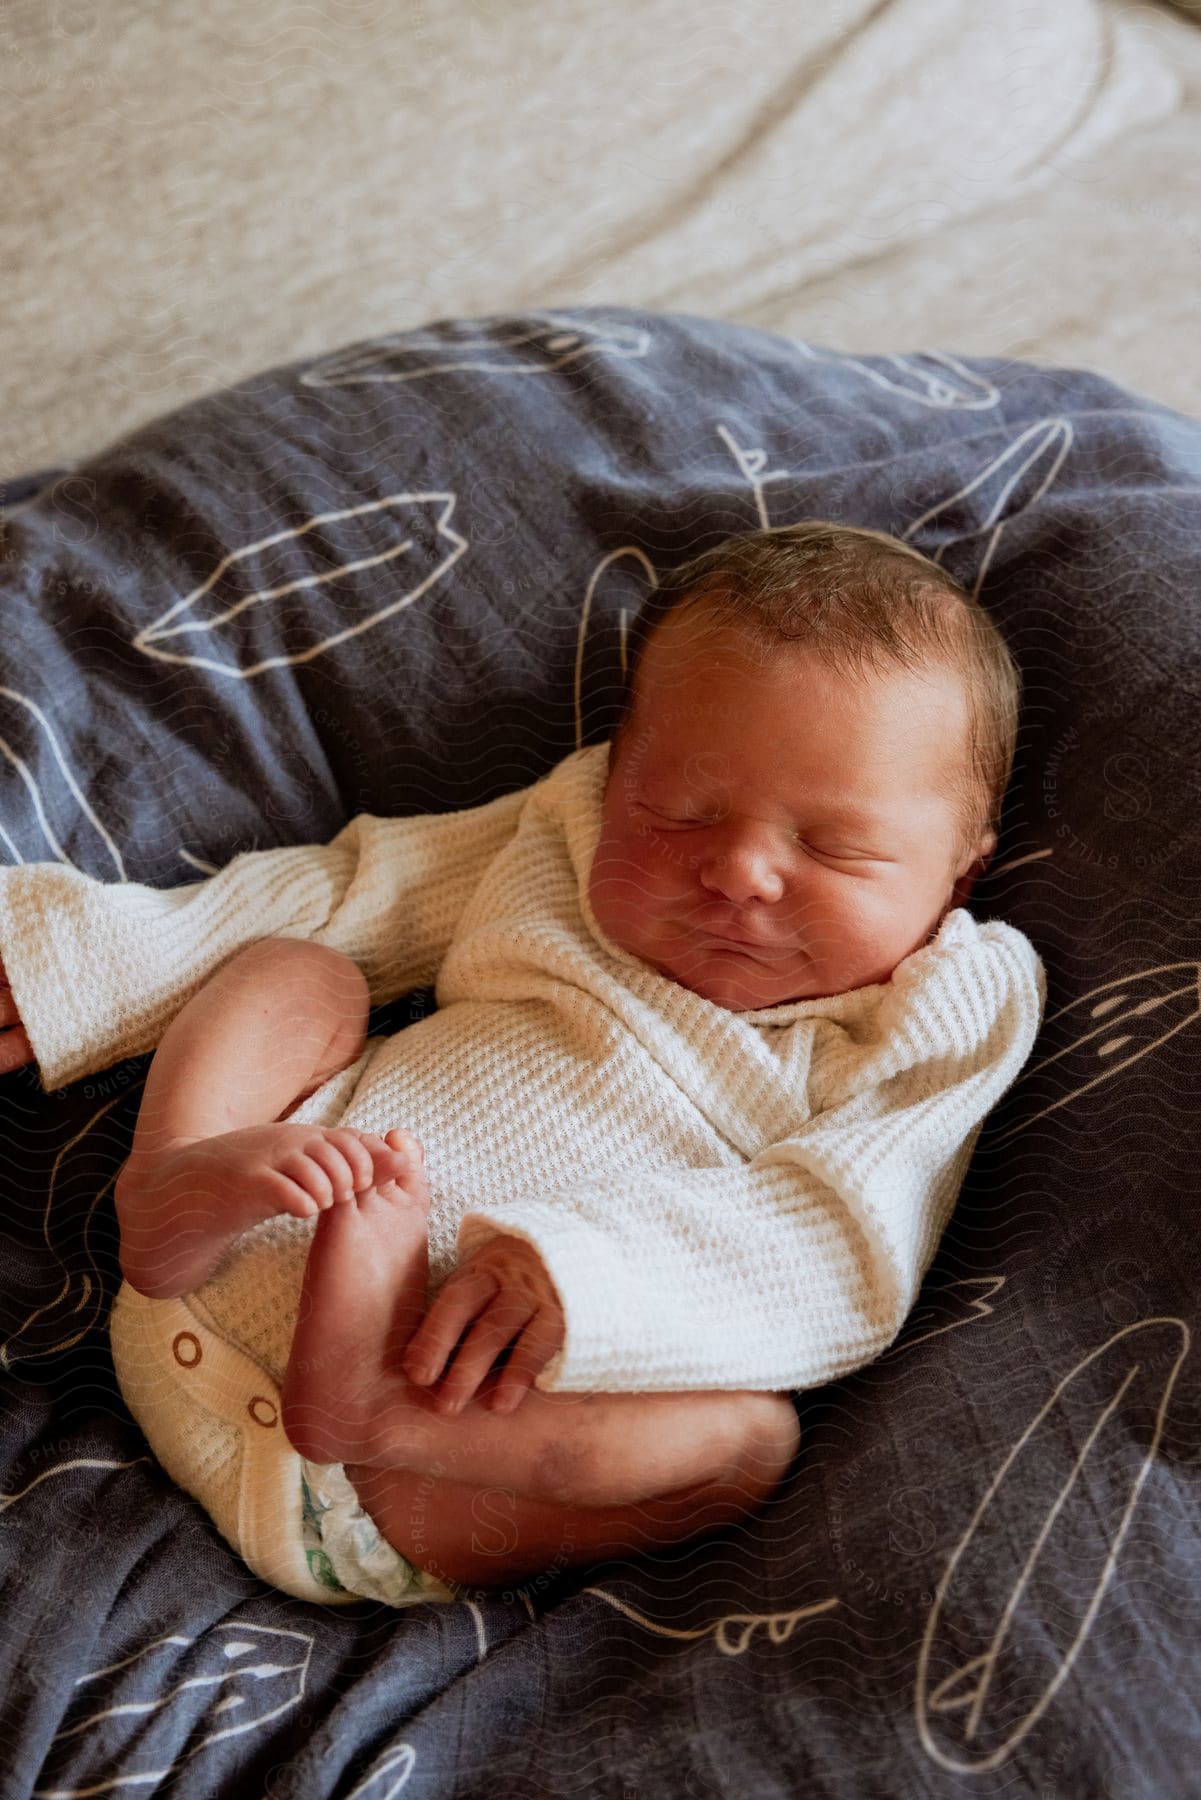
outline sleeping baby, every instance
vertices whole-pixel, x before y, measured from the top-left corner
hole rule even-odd
[[[522,1579],[557,1554],[579,1563],[686,1538],[754,1512],[781,1482],[798,1447],[795,1393],[871,1362],[898,1336],[949,1219],[982,1121],[1023,1068],[1040,1025],[1045,973],[1027,937],[1006,923],[976,923],[964,903],[991,855],[1016,743],[1019,680],[1008,649],[986,612],[934,563],[882,533],[813,521],[736,537],[673,571],[654,593],[633,633],[624,714],[611,740],[573,752],[535,785],[456,814],[354,819],[329,843],[242,854],[209,880],[162,892],[40,863],[0,871],[0,1069],[36,1058],[46,1089],[157,1046],[115,1197],[127,1287],[159,1303],[217,1281],[263,1222],[285,1214],[309,1227],[290,1351],[278,1394],[283,1433],[306,1473],[305,1501],[338,1490],[411,1582],[411,1598]],[[437,1010],[390,1037],[366,1036],[369,1008],[434,980]],[[479,1499],[505,1493],[507,1532],[479,1534]],[[338,1575],[351,1593],[385,1592],[346,1567]]]

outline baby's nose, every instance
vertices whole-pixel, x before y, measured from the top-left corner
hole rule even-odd
[[[783,895],[785,885],[776,857],[765,843],[748,838],[736,843],[727,843],[722,849],[713,851],[704,857],[698,868],[699,881],[708,891],[719,893],[733,903],[741,905],[751,900],[775,902]]]

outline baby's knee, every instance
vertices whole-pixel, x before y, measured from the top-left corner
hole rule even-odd
[[[333,947],[302,939],[267,936],[245,945],[229,959],[225,967],[235,967],[260,973],[279,971],[294,979],[301,969],[327,985],[333,984],[339,993],[357,999],[368,992],[368,984],[361,968],[351,957]]]
[[[749,1403],[741,1414],[742,1431],[737,1444],[736,1459],[740,1479],[745,1482],[749,1494],[765,1499],[783,1480],[799,1448],[801,1432],[795,1408],[786,1393],[761,1391],[742,1395]]]
[[[687,1416],[682,1413],[676,1423],[692,1450],[678,1449],[672,1465],[673,1480],[664,1480],[649,1493],[664,1498],[689,1492],[699,1480],[714,1493],[742,1495],[744,1510],[752,1510],[763,1502],[783,1480],[799,1447],[800,1433],[796,1412],[786,1395],[764,1390],[732,1390],[719,1395],[705,1392],[706,1410],[696,1416],[691,1433]]]

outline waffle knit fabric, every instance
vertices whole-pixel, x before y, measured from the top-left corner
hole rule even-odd
[[[26,864],[0,871],[0,951],[47,1090],[152,1049],[195,990],[241,946],[270,935],[330,944],[361,965],[377,1006],[434,979],[438,1011],[371,1045],[336,1122],[378,1132],[403,1124],[423,1140],[431,1188],[431,1293],[454,1265],[498,1232],[526,1238],[540,1253],[564,1305],[566,1343],[536,1379],[540,1391],[796,1390],[818,1385],[874,1360],[899,1333],[949,1219],[983,1118],[1017,1077],[1038,1034],[1046,977],[1032,943],[1014,927],[951,909],[930,942],[901,961],[887,983],[735,1014],[672,981],[604,936],[587,900],[609,760],[608,742],[573,752],[534,786],[457,813],[398,818],[357,815],[328,844],[243,853],[211,878],[170,890],[102,882],[61,864]],[[321,1117],[321,1091],[299,1109],[305,1119]]]

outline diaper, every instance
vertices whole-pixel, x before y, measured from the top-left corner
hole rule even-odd
[[[294,1333],[305,1263],[317,1220],[280,1215],[258,1224],[232,1244],[206,1284],[187,1296],[155,1301],[122,1282],[112,1309],[109,1332],[115,1372],[125,1401],[166,1474],[202,1504],[218,1530],[256,1575],[295,1597],[334,1606],[369,1599],[396,1607],[460,1597],[457,1588],[416,1568],[384,1538],[358,1499],[342,1464],[316,1465],[301,1457],[283,1432],[281,1387]],[[362,1057],[315,1093],[291,1116],[325,1124],[340,1113],[377,1040],[370,1039]]]
[[[458,1590],[414,1566],[385,1539],[362,1506],[342,1464],[317,1465],[299,1456],[282,1430],[280,1389],[270,1370],[219,1331],[200,1291],[185,1297],[154,1301],[123,1283],[113,1307],[109,1331],[115,1370],[124,1398],[164,1471],[203,1505],[220,1533],[254,1573],[274,1586],[299,1598],[337,1606],[368,1598],[397,1608],[429,1600],[454,1601]]]
[[[341,1464],[317,1465],[301,1458],[304,1550],[311,1574],[333,1592],[366,1597],[397,1608],[427,1600],[452,1600],[458,1596],[452,1586],[413,1565],[383,1537],[371,1516],[365,1511]]]

